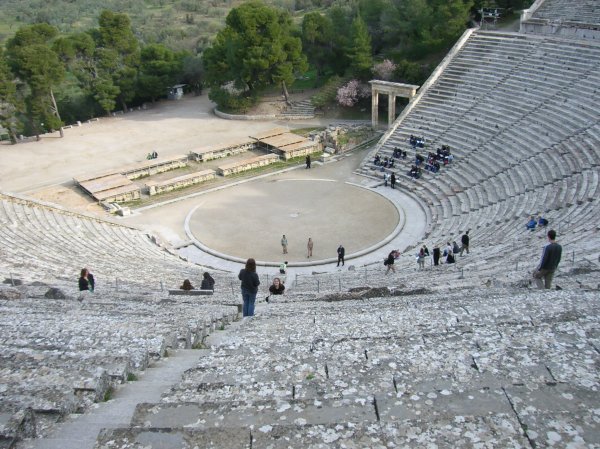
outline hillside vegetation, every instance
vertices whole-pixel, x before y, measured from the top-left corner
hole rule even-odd
[[[17,134],[34,135],[61,128],[65,124],[122,110],[165,97],[171,86],[181,84],[198,94],[206,87],[210,88],[210,97],[223,111],[247,111],[264,93],[278,89],[288,98],[288,88],[301,89],[326,86],[322,95],[315,95],[314,106],[321,107],[336,100],[344,108],[368,101],[369,90],[366,81],[372,78],[420,84],[449,48],[477,16],[477,11],[487,0],[105,0],[3,0],[0,4],[0,30],[3,40],[0,50],[0,127],[5,129],[0,137],[16,142]],[[493,3],[513,8],[530,0],[497,0]]]
[[[87,30],[98,26],[98,18],[103,9],[126,14],[130,17],[136,36],[144,43],[162,43],[174,50],[187,50],[193,52],[199,52],[208,45],[211,39],[223,26],[227,15],[231,9],[242,4],[245,0],[53,0],[1,0],[0,5],[0,42],[4,42],[16,33],[20,26],[27,24],[46,23],[57,27],[61,34]],[[266,4],[276,6],[291,12],[328,5],[333,1],[307,0],[303,1],[291,0],[265,0]]]

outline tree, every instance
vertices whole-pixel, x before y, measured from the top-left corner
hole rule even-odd
[[[382,18],[388,14],[392,8],[390,0],[359,0],[358,5],[358,11],[366,24],[372,41],[372,46],[375,54],[382,50],[384,39],[384,31],[381,25]]]
[[[333,24],[330,18],[317,12],[313,12],[305,15],[302,23],[302,44],[304,52],[307,56],[309,61],[316,68],[317,76],[323,75],[328,68],[334,68],[331,62],[335,60],[334,55],[333,34]]]
[[[357,76],[360,80],[365,80],[370,77],[372,64],[371,43],[370,37],[365,23],[359,15],[353,20],[351,31],[352,40],[348,50],[348,54],[350,61],[350,69],[353,75]]]
[[[154,103],[157,97],[163,96],[166,92],[167,88],[175,83],[178,75],[181,73],[183,65],[182,62],[183,54],[177,54],[161,44],[150,44],[142,49],[141,54],[141,62],[140,67],[139,80],[141,91],[139,94],[150,97]]]
[[[429,0],[434,13],[434,22],[432,26],[432,40],[431,45],[443,45],[455,41],[465,29],[470,17],[470,11],[473,4],[473,0]]]
[[[303,53],[300,39],[292,35],[292,23],[288,13],[265,5],[261,2],[251,1],[231,10],[226,19],[226,27],[217,34],[214,44],[204,52],[203,59],[206,71],[206,77],[208,84],[217,89],[228,83],[233,83],[238,89],[247,90],[249,96],[259,88],[275,84],[281,84],[285,92],[285,85],[293,82],[295,73],[304,71],[308,68]]]
[[[350,44],[350,32],[354,11],[351,7],[334,4],[328,11],[328,16],[332,23],[333,35],[332,42],[333,52],[335,56],[330,62],[336,74],[340,76],[344,74],[350,63],[347,53],[347,50]]]
[[[454,42],[466,27],[470,17],[470,10],[473,4],[473,0],[393,0],[393,7],[389,14],[382,18],[382,25],[387,45],[395,45],[406,53],[425,54],[435,51]]]
[[[97,62],[95,57],[96,49],[96,44],[90,33],[78,33],[67,36],[62,36],[54,41],[53,48],[70,72],[76,76],[83,88],[89,90],[93,79],[97,78],[98,72]]]
[[[13,144],[17,142],[17,119],[16,114],[21,108],[20,102],[18,101],[15,81],[5,56],[3,50],[0,46],[0,125],[8,131],[10,139]]]
[[[190,86],[196,95],[200,95],[202,91],[202,81],[204,78],[204,69],[201,57],[188,54],[183,56],[182,81]]]
[[[59,129],[61,137],[63,137],[62,123],[54,95],[53,88],[61,82],[65,74],[65,69],[58,56],[49,45],[50,41],[59,33],[56,29],[46,24],[37,24],[20,28],[13,38],[8,41],[7,46],[9,61],[18,77],[28,85],[30,93],[27,99],[28,112],[33,131],[39,139],[40,130],[49,129]]]
[[[140,59],[140,53],[139,44],[133,33],[129,17],[125,14],[116,13],[104,10],[99,17],[99,28],[96,34],[97,38],[97,47],[108,51],[99,52],[98,57],[100,66],[115,68],[111,73],[105,73],[100,76],[102,82],[95,85],[110,86],[108,78],[112,79],[112,86],[104,93],[117,91],[114,87],[118,88],[117,98],[121,102],[124,112],[128,110],[127,104],[135,97],[137,82],[137,72]]]

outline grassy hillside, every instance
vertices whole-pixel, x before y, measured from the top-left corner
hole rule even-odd
[[[101,11],[105,9],[128,14],[132,21],[134,31],[144,43],[161,42],[175,50],[186,49],[192,51],[200,50],[209,44],[211,39],[222,26],[230,9],[244,2],[243,0],[66,0],[0,0],[0,42],[4,42],[23,24],[46,22],[58,27],[64,33],[84,30],[97,26],[97,19]],[[265,0],[266,3],[286,8],[290,11],[297,2],[290,0]]]

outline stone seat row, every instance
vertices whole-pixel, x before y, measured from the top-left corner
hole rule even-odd
[[[138,405],[129,428],[102,432],[96,447],[125,447],[135,441],[138,445],[160,441],[212,444],[245,447],[243,440],[233,444],[228,428],[268,447],[289,447],[291,441],[300,445],[364,441],[370,447],[416,443],[402,428],[410,425],[422,441],[443,445],[461,445],[465,424],[482,439],[526,445],[525,439],[545,446],[549,431],[593,445],[596,437],[591,410],[598,405],[592,389],[598,382],[597,374],[576,356],[568,357],[570,350],[581,351],[579,358],[598,357],[584,342],[595,325],[598,304],[591,293],[580,299],[562,292],[532,297],[500,290],[487,295],[440,294],[430,299],[412,295],[401,299],[371,299],[369,304],[344,301],[335,303],[309,302],[299,309],[295,298],[265,310],[253,320],[242,325],[233,347],[230,342],[218,346],[158,403]],[[289,339],[278,349],[266,335],[272,335],[284,327],[289,331]],[[371,324],[380,337],[367,336],[361,317]],[[582,423],[574,434],[556,424],[557,417],[571,429]],[[544,362],[565,356],[562,363],[547,366]],[[583,309],[574,317],[564,316],[581,305]],[[211,443],[206,443],[199,435],[212,435]],[[364,337],[351,338],[356,331]],[[364,428],[371,430],[364,440]],[[315,331],[310,336],[306,331],[309,327]]]
[[[0,238],[6,242],[5,251],[16,255],[15,259],[25,263],[32,258],[37,259],[37,266],[46,272],[56,274],[65,272],[65,261],[69,261],[71,276],[76,276],[81,266],[88,266],[94,271],[111,278],[117,277],[144,280],[139,278],[146,276],[148,280],[153,282],[164,277],[165,273],[185,272],[189,267],[178,258],[173,256],[157,245],[145,234],[136,230],[65,212],[32,204],[27,204],[7,198],[2,198],[0,210],[0,220],[7,225],[0,230]],[[39,251],[40,247],[44,247],[47,251]],[[132,268],[129,273],[124,267]]]
[[[117,297],[104,297],[87,298],[82,305],[72,300],[35,300],[3,301],[0,323],[3,330],[1,340],[3,346],[1,375],[3,386],[0,404],[0,415],[9,416],[22,414],[26,410],[33,410],[39,423],[37,430],[39,436],[66,414],[83,411],[93,402],[102,401],[111,389],[131,379],[134,374],[144,370],[153,360],[164,356],[169,349],[181,347],[190,348],[211,333],[237,318],[237,308],[218,305],[204,305],[180,303],[164,305],[160,302],[139,300],[139,295],[121,295]],[[3,429],[1,437],[12,438],[13,429]],[[37,287],[27,287],[25,291],[33,293]]]
[[[574,3],[567,0],[553,0],[542,3],[538,9],[533,14],[533,18],[545,18],[555,20],[559,19],[570,20],[575,20],[579,22],[595,24],[600,23],[600,11],[598,11],[597,4],[594,0],[584,0]]]

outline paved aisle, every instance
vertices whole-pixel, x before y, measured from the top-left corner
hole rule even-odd
[[[93,449],[99,432],[103,428],[128,427],[136,405],[143,402],[160,402],[162,393],[179,381],[184,371],[193,367],[197,364],[199,358],[209,350],[171,350],[168,358],[160,360],[141,374],[138,381],[128,383],[119,388],[115,393],[113,399],[105,403],[97,404],[97,408],[91,410],[81,415],[74,415],[63,424],[58,426],[51,435],[43,439],[25,441],[21,443],[23,448],[48,449]]]

